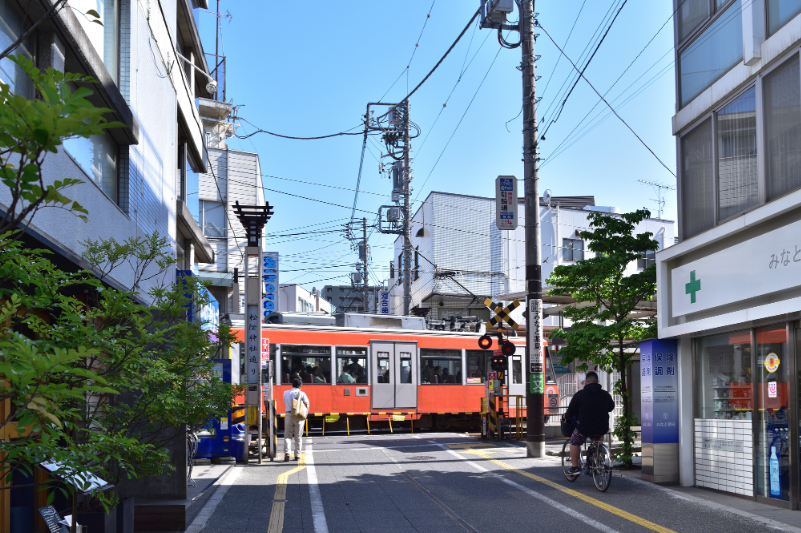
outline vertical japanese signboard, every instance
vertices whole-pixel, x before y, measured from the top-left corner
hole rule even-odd
[[[247,365],[246,367],[248,384],[258,384],[261,368],[261,353],[260,338],[261,318],[258,312],[258,306],[252,305],[248,307],[246,326],[246,343]]]
[[[496,180],[496,225],[499,230],[513,230],[517,228],[518,224],[518,210],[517,181],[514,176],[499,176]]]
[[[389,291],[380,291],[379,314],[390,314],[389,307]]]
[[[278,252],[264,252],[263,255],[261,269],[261,275],[264,286],[264,297],[262,303],[262,313],[264,320],[270,313],[279,311],[279,256]]]
[[[529,310],[527,322],[528,342],[530,358],[530,384],[530,392],[534,394],[544,394],[544,383],[543,360],[542,337],[541,317],[542,313],[542,301],[533,299],[529,301]]]
[[[677,364],[677,342],[673,340],[649,340],[641,343],[640,348],[642,439],[642,443],[678,443],[678,387]]]

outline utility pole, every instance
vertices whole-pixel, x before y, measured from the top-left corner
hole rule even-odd
[[[523,152],[524,168],[526,265],[527,306],[528,312],[526,354],[529,361],[529,386],[526,397],[527,411],[527,431],[526,435],[527,457],[544,457],[544,386],[542,336],[542,297],[541,242],[539,214],[538,153],[538,135],[536,105],[536,92],[534,14],[533,0],[522,0],[519,4],[521,11],[519,19],[522,57],[524,146]]]
[[[364,314],[369,313],[368,294],[368,258],[367,231],[366,216],[363,220],[363,259],[363,302]]]
[[[524,146],[523,153],[524,167],[526,266],[527,310],[528,308],[526,354],[529,362],[529,386],[526,397],[527,411],[527,430],[526,435],[527,457],[544,457],[544,386],[542,338],[542,295],[541,242],[539,212],[538,153],[538,135],[536,105],[536,92],[534,14],[533,0],[522,0],[519,4],[521,11],[519,19],[522,57]]]
[[[543,361],[541,244],[539,210],[538,158],[538,135],[536,105],[535,42],[534,27],[535,17],[533,0],[519,0],[517,4],[520,12],[518,26],[513,26],[505,23],[508,14],[512,12],[514,3],[509,0],[482,0],[480,10],[481,16],[480,27],[497,29],[499,41],[504,48],[513,48],[520,46],[522,53],[521,69],[523,77],[523,92],[522,99],[524,146],[523,151],[524,177],[526,264],[527,339],[525,352],[527,360],[528,387],[526,394],[526,433],[527,457],[544,457],[544,367]],[[507,43],[502,37],[502,30],[518,30],[521,42],[514,44]]]
[[[404,316],[410,315],[411,297],[411,252],[410,229],[411,208],[410,187],[411,180],[410,157],[410,103],[407,99],[402,106],[397,107],[403,112],[403,190],[404,206],[403,229],[403,266]]]

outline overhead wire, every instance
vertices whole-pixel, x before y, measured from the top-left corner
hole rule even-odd
[[[576,25],[584,8],[586,4],[587,0],[584,0],[574,20],[569,33],[563,45],[564,48],[566,48],[569,42]],[[550,75],[545,79],[547,79],[545,87],[540,95],[543,98],[549,87],[550,83],[554,78],[554,74],[558,66],[562,56],[559,55]]]
[[[633,129],[614,109],[589,81],[581,71],[580,75],[584,80],[609,108],[615,115],[635,136],[640,142],[657,160],[663,167],[675,177],[676,175],[656,154],[642,139]],[[579,71],[575,64],[556,43],[544,27],[537,21],[535,21],[535,25],[540,28],[571,64],[573,68]]]
[[[607,27],[603,35],[595,47],[591,55],[579,72],[579,76],[583,79],[584,73],[590,64],[600,48],[625,5],[627,4],[628,0],[623,0],[613,18]],[[551,119],[546,125],[545,129],[540,135],[540,139],[544,140],[547,133],[552,125],[558,121],[563,111],[568,100],[572,94],[579,81],[578,76],[555,113],[556,116],[551,118]]]

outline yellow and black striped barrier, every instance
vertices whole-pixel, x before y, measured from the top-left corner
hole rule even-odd
[[[498,422],[497,401],[495,396],[490,396],[487,401],[488,409],[488,420],[487,427],[488,425],[487,437],[491,440],[498,440]]]
[[[471,416],[481,414],[476,412],[439,412],[435,413],[413,412],[379,411],[374,412],[318,413],[309,413],[305,423],[305,433],[308,438],[309,426],[309,419],[316,418],[322,418],[322,434],[325,435],[325,427],[326,423],[336,423],[344,416],[346,421],[347,434],[350,435],[350,426],[349,421],[350,417],[365,417],[368,434],[370,434],[370,422],[383,421],[387,421],[391,432],[394,433],[392,422],[402,422],[409,421],[412,433],[414,430],[414,421],[419,419],[425,415],[457,415],[455,416],[467,415]],[[276,418],[275,422],[277,425],[277,419],[287,417],[286,413],[276,413]]]

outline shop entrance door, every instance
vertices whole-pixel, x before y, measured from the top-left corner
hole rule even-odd
[[[370,359],[371,371],[372,401],[371,405],[373,410],[388,409],[417,409],[417,347],[416,343],[409,343],[385,341],[371,341],[371,354]]]

